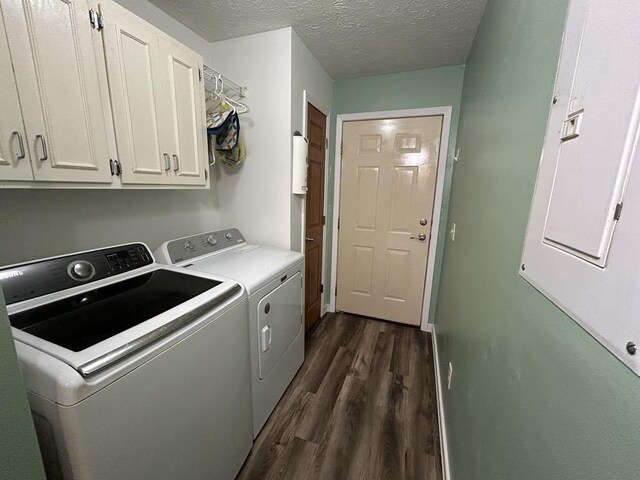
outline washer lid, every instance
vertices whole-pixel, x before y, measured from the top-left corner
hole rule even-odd
[[[176,267],[153,265],[106,280],[10,305],[8,311],[15,339],[60,360],[73,368],[85,378],[121,361],[172,334],[210,316],[231,299],[243,294],[242,287],[235,282],[196,272],[186,272]]]
[[[304,260],[302,253],[271,247],[255,245],[242,245],[192,262],[190,268],[231,278],[243,284],[250,295],[271,281],[279,275],[287,272],[291,268]]]

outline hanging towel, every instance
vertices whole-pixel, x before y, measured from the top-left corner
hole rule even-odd
[[[246,156],[246,149],[244,141],[240,135],[236,147],[230,150],[224,150],[216,149],[215,154],[218,159],[226,165],[233,167],[237,166],[245,160]]]
[[[232,111],[227,118],[219,133],[216,134],[216,150],[228,151],[232,150],[237,146],[240,133],[240,125],[238,116],[236,112]]]

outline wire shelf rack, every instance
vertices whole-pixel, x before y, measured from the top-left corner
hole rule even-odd
[[[246,98],[247,88],[238,84],[207,65],[204,64],[203,73],[205,84],[205,91],[208,93],[212,93],[216,91],[216,87],[220,89],[220,82],[223,86],[223,93],[229,97],[239,99]]]

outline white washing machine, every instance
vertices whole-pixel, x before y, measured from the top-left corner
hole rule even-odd
[[[304,361],[304,338],[303,297],[304,257],[301,253],[270,247],[248,244],[238,229],[227,229],[182,238],[166,242],[154,253],[158,261],[202,272],[224,276],[243,284],[249,296],[249,326],[252,379],[253,429],[254,438],[258,434]]]
[[[191,479],[234,480],[252,446],[251,378],[247,318],[247,295],[241,284],[223,277],[155,263],[145,244],[128,244],[0,268],[0,278],[48,479],[53,480],[158,480]]]

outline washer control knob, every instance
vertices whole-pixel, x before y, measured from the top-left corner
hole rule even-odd
[[[196,247],[195,246],[191,241],[188,240],[184,242],[183,246],[185,250],[190,251],[194,251]]]
[[[87,281],[95,275],[95,270],[94,266],[90,263],[86,261],[80,260],[82,261],[77,261],[70,264],[67,269],[69,276],[74,279],[80,281]]]
[[[210,234],[205,237],[205,239],[206,243],[211,246],[215,246],[217,244],[217,240],[213,234]]]
[[[227,240],[231,240],[233,237],[232,233],[231,232],[227,232],[225,235],[225,237]]]

